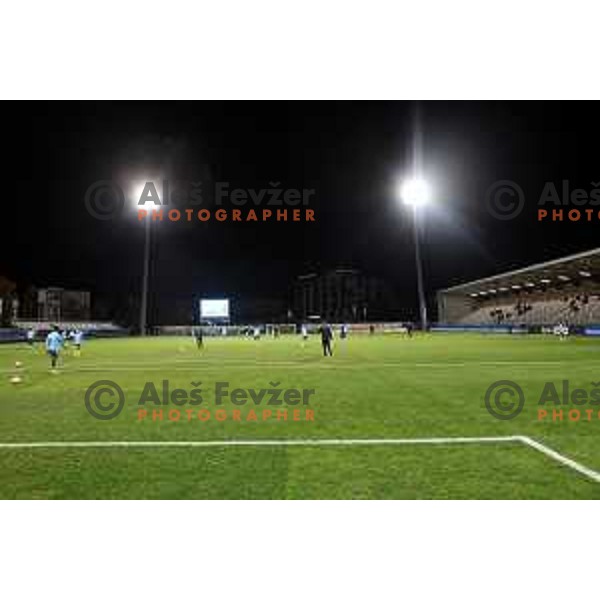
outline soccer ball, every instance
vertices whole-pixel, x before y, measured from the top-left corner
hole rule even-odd
[[[20,361],[16,361],[15,363],[15,367],[17,368],[21,368],[23,365],[24,364]]]
[[[18,384],[22,382],[22,378],[18,376],[14,376],[10,378],[10,382],[13,384]]]

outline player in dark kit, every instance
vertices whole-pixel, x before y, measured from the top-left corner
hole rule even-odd
[[[198,349],[202,349],[203,345],[203,332],[201,327],[197,327],[193,333],[196,343]]]
[[[333,331],[330,325],[326,323],[323,323],[320,330],[321,332],[321,338],[324,356],[332,356],[332,349],[331,344],[333,336]]]

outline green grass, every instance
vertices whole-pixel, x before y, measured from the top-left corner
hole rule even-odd
[[[539,422],[537,401],[546,381],[570,380],[571,386],[591,390],[591,382],[600,380],[600,340],[572,339],[562,342],[551,337],[436,334],[407,339],[400,336],[353,336],[344,343],[337,341],[334,358],[322,358],[318,338],[311,338],[304,347],[297,337],[254,340],[207,338],[205,350],[199,352],[189,338],[164,338],[101,340],[86,342],[81,358],[67,355],[59,374],[49,373],[47,357],[22,345],[0,345],[0,442],[237,440],[327,438],[402,438],[527,435],[596,471],[600,471],[600,423],[597,405],[592,422]],[[600,485],[519,443],[433,446],[272,447],[0,448],[0,497],[5,498],[594,498],[600,498]],[[286,408],[258,406],[256,423],[244,420],[253,405],[215,407],[214,388],[217,381],[230,381],[230,387],[261,389],[279,381],[279,388],[315,388],[308,408],[314,411],[314,421],[293,421],[290,406],[288,422],[261,419],[262,409]],[[168,421],[164,407],[164,421],[138,420],[138,401],[146,381],[153,381],[160,392],[162,379],[169,379],[171,388],[192,389],[192,382],[201,381],[204,401],[200,407],[184,406],[179,410],[205,408],[211,412],[211,420]],[[118,382],[126,396],[125,408],[116,419],[104,421],[93,419],[84,406],[85,389],[100,378]],[[484,406],[484,393],[491,383],[504,379],[516,381],[527,396],[524,411],[511,421],[493,419]],[[214,417],[216,408],[241,410],[242,421],[217,421]],[[8,381],[18,370],[23,382],[15,386]],[[23,369],[15,369],[15,361],[23,361]]]

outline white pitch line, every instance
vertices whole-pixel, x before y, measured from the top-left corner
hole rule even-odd
[[[254,447],[265,446],[277,447],[294,446],[338,446],[369,445],[373,446],[392,445],[439,445],[492,443],[520,443],[544,454],[559,463],[585,476],[595,482],[600,484],[600,473],[581,464],[526,436],[518,435],[514,436],[480,437],[399,438],[375,438],[337,439],[333,438],[313,439],[274,439],[252,440],[158,441],[76,441],[0,443],[0,449],[91,448],[129,447],[133,448],[164,447],[233,447],[250,446]]]
[[[208,360],[199,359],[177,360],[166,362],[122,362],[116,363],[108,362],[86,363],[79,365],[80,369],[88,368],[93,369],[103,368],[134,367],[140,367],[145,369],[166,368],[177,366],[195,366],[200,367],[211,366],[218,367],[229,366],[233,367],[240,366],[312,366],[318,366],[325,365],[335,367],[345,367],[356,368],[352,362],[339,361],[319,362],[320,356],[316,356],[314,360],[282,361],[238,360],[232,361],[212,358]],[[442,368],[440,369],[460,367],[487,366],[491,367],[504,366],[517,366],[525,368],[533,366],[556,366],[572,364],[567,361],[528,361],[473,361],[448,363],[444,362],[420,362],[412,363],[408,362],[378,361],[365,361],[364,365],[375,367],[383,366],[411,368],[415,367],[432,368]]]
[[[173,363],[132,363],[85,365],[74,365],[70,364],[60,370],[64,373],[103,373],[108,371],[119,372],[146,372],[160,370],[178,372],[195,372],[202,370],[221,369],[225,366],[234,369],[242,369],[269,368],[333,370],[344,369],[355,369],[354,364],[341,362],[254,362],[196,362],[178,361]],[[392,368],[398,370],[408,370],[416,368],[436,369],[440,370],[471,367],[494,368],[505,366],[517,367],[523,369],[564,365],[569,363],[502,362],[452,363],[392,363],[388,362],[380,363],[364,363],[369,368]],[[18,369],[0,369],[0,373],[33,372],[29,367],[22,367]]]
[[[377,445],[462,444],[517,442],[523,441],[520,436],[502,436],[500,437],[451,437],[429,438],[395,438],[317,439],[273,439],[251,440],[238,440],[156,441],[77,441],[0,443],[0,449],[23,448],[43,448],[128,447],[217,447],[240,446],[326,446]]]
[[[570,468],[579,473],[600,484],[600,473],[581,464],[565,456],[543,444],[526,436],[518,436],[522,443],[544,454],[559,463]]]

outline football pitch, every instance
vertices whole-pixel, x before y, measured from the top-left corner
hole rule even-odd
[[[256,340],[236,338],[208,338],[200,351],[190,338],[177,337],[88,340],[77,357],[68,349],[58,373],[51,373],[43,349],[17,345],[0,345],[0,497],[26,499],[160,498],[213,499],[600,499],[600,405],[537,405],[546,382],[554,382],[560,393],[562,381],[568,379],[570,388],[592,391],[600,379],[600,340],[573,338],[563,341],[551,337],[444,334],[415,335],[412,339],[392,334],[335,339],[334,357],[324,358],[316,335],[304,343],[296,335]],[[510,420],[495,419],[485,406],[487,388],[499,380],[516,382],[526,398],[522,412]],[[118,394],[90,395],[87,390],[98,381],[115,382],[125,398],[121,412],[112,419],[95,418],[88,408],[105,417],[118,403]],[[539,418],[540,408],[563,410],[563,419]],[[592,416],[571,421],[567,412],[575,407]]]

